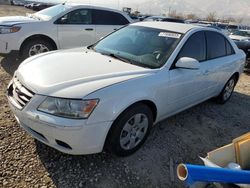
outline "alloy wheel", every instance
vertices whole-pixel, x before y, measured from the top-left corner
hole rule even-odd
[[[50,49],[46,46],[42,44],[36,44],[32,46],[31,47],[29,51],[29,57],[42,53],[50,51],[48,50]]]

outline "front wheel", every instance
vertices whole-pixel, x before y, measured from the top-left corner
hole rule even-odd
[[[218,103],[223,104],[227,102],[230,98],[234,90],[235,86],[237,82],[236,76],[235,75],[231,77],[225,85],[223,89],[219,95],[217,97],[217,99],[216,97]]]
[[[145,141],[149,133],[153,123],[153,117],[152,112],[149,107],[143,104],[138,104],[138,105],[131,107],[121,114],[117,120],[114,123],[111,129],[111,131],[108,138],[108,145],[112,152],[119,156],[126,156],[131,154],[138,150]]]
[[[25,59],[32,56],[42,53],[47,52],[53,50],[53,45],[47,41],[46,40],[36,39],[35,40],[31,40],[27,42],[26,41],[26,45],[25,43],[22,50],[22,58]]]

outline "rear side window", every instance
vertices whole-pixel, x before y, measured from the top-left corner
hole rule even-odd
[[[204,61],[206,58],[206,45],[205,36],[204,32],[198,32],[194,34],[186,41],[186,42],[180,52],[177,58],[177,60],[181,58],[182,57],[188,57],[193,58],[199,61]]]
[[[225,42],[225,37],[217,32],[208,31],[206,32],[207,42],[207,58],[208,60],[211,59],[222,57],[227,55],[227,52]]]
[[[225,39],[226,47],[226,51],[227,55],[231,55],[236,53],[235,52],[232,46],[226,38]]]
[[[93,23],[96,25],[125,25],[129,23],[129,21],[121,14],[115,12],[100,10],[93,10]]]

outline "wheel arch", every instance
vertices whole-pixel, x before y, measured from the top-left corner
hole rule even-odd
[[[142,100],[135,102],[132,104],[131,104],[127,107],[121,112],[119,114],[114,121],[111,126],[106,136],[104,144],[104,148],[107,148],[108,144],[108,139],[112,131],[112,127],[113,128],[115,123],[124,112],[128,110],[128,109],[133,107],[139,104],[143,104],[147,106],[148,106],[152,113],[153,117],[153,122],[155,122],[157,118],[157,107],[155,103],[153,101],[149,100]]]
[[[235,72],[231,77],[235,76],[236,80],[236,84],[239,80],[239,76],[240,76],[239,72]]]
[[[50,37],[46,35],[40,34],[37,34],[30,36],[23,41],[20,47],[20,54],[21,56],[23,52],[23,48],[29,41],[38,39],[41,40],[45,40],[50,43],[52,44],[54,50],[57,50],[58,48],[58,47],[55,41]]]

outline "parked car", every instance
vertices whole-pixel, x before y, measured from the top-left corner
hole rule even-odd
[[[25,1],[19,0],[14,0],[10,1],[11,5],[20,6],[24,6],[25,5]]]
[[[153,125],[166,118],[213,97],[220,103],[226,103],[230,98],[241,73],[242,73],[246,55],[224,34],[214,29],[184,24],[157,22],[137,22],[121,29],[104,38],[95,44],[88,47],[45,53],[27,59],[20,65],[8,87],[8,100],[11,108],[17,120],[27,132],[40,141],[60,151],[71,154],[87,154],[101,152],[105,146],[118,155],[123,156],[131,154],[137,150],[145,141]]]
[[[245,67],[248,71],[250,68],[250,38],[245,31],[243,32],[239,30],[235,30],[237,31],[232,32],[229,36],[236,44],[237,45],[239,49],[241,49],[245,52],[246,56],[246,62]]]
[[[44,52],[59,49],[64,49],[89,45],[94,43],[101,38],[127,24],[133,22],[131,18],[126,14],[120,11],[106,8],[72,4],[60,4],[27,16],[20,16],[0,17],[0,53],[5,54],[9,53],[12,51],[18,51],[25,58]]]
[[[136,22],[140,21],[138,17],[134,15],[129,15],[131,19],[135,22]]]
[[[142,21],[160,21],[165,18],[167,17],[161,16],[150,16],[146,18]]]
[[[181,23],[185,23],[185,21],[181,19],[174,18],[170,18],[162,16],[153,16],[149,17],[143,20],[146,21],[157,21],[172,22]]]
[[[142,21],[151,16],[147,15],[141,15],[138,17],[139,21]]]
[[[51,4],[43,3],[37,3],[39,4],[34,4],[32,8],[34,11],[38,11],[48,8],[55,5]]]
[[[234,35],[246,37],[250,38],[250,30],[233,30],[231,33],[231,35]]]
[[[36,4],[34,3],[28,3],[24,5],[24,7],[29,9],[33,9],[33,6]]]

